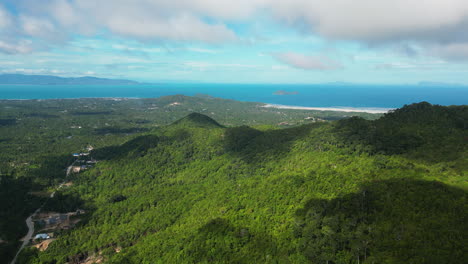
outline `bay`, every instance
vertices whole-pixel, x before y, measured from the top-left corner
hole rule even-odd
[[[468,103],[468,87],[462,86],[386,85],[355,85],[327,84],[323,85],[277,84],[218,84],[196,83],[169,83],[165,84],[123,85],[85,85],[81,86],[73,85],[0,85],[0,99],[50,99],[73,98],[105,98],[114,97],[137,98],[152,98],[170,95],[181,94],[191,96],[202,94],[228,99],[273,104],[310,107],[339,107],[394,108],[407,104],[424,101],[434,104],[447,105],[460,105]]]

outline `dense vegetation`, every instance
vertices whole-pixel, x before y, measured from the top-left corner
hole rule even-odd
[[[45,201],[53,187],[63,180],[65,173],[65,168],[74,161],[71,153],[85,151],[85,147],[90,145],[98,149],[94,154],[95,158],[102,160],[133,159],[146,155],[147,151],[155,147],[159,141],[159,137],[152,133],[160,127],[169,124],[195,111],[206,114],[191,116],[194,121],[186,123],[186,129],[201,122],[197,118],[212,120],[216,127],[220,125],[205,115],[213,116],[224,125],[230,126],[239,125],[250,125],[258,127],[276,127],[280,122],[285,127],[312,122],[310,117],[320,120],[345,118],[350,113],[274,109],[261,107],[261,103],[247,103],[210,97],[205,95],[190,97],[177,95],[153,99],[90,99],[30,100],[0,100],[0,262],[9,262],[19,244],[18,240],[26,233],[25,219]],[[81,205],[78,194],[62,195],[58,193],[55,200],[47,202],[45,209],[60,211]],[[359,113],[360,116],[370,119],[376,119],[379,115]],[[173,138],[182,137],[189,132],[179,131]],[[120,145],[123,141],[128,143]]]
[[[82,263],[86,260],[101,259],[108,263],[409,263],[463,263],[467,258],[468,217],[467,198],[467,106],[444,107],[421,103],[403,107],[374,121],[352,118],[334,122],[321,122],[280,129],[269,126],[225,127],[205,115],[192,114],[170,125],[150,130],[121,144],[103,146],[91,152],[101,160],[94,168],[73,176],[74,186],[62,190],[51,202],[55,208],[74,209],[79,205],[89,212],[79,226],[64,233],[43,252],[30,249],[24,251],[19,263]]]

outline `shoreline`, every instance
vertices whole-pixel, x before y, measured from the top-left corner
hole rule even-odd
[[[376,108],[368,107],[370,108],[364,107],[360,108],[346,107],[315,107],[293,106],[285,105],[271,104],[265,104],[261,107],[268,108],[284,109],[301,110],[306,110],[325,111],[346,112],[363,112],[373,114],[380,114],[387,113],[390,111],[396,109],[394,108]]]
[[[319,107],[297,106],[276,104],[272,104],[259,102],[257,103],[263,104],[259,107],[268,108],[300,110],[324,111],[345,112],[361,112],[373,114],[382,114],[387,113],[392,110],[397,109],[395,108],[366,107]],[[142,97],[79,97],[75,98],[46,98],[24,99],[0,99],[0,101],[35,101],[58,100],[65,100],[88,99],[94,99],[109,100],[118,101],[131,100],[146,99],[150,99],[161,98],[159,97],[148,98]],[[188,97],[194,97],[193,95]],[[241,102],[246,102],[244,101],[238,101]],[[225,100],[230,100],[229,98]]]

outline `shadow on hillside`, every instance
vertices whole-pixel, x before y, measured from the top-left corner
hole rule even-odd
[[[220,128],[224,127],[211,117],[195,112],[193,112],[188,115],[172,123],[170,126],[194,127],[211,128]]]
[[[65,193],[57,190],[53,198],[49,199],[45,204],[42,211],[49,212],[57,212],[62,213],[73,212],[84,207],[84,201],[75,193]]]
[[[0,143],[7,142],[9,142],[13,140],[10,138],[2,138],[4,139],[0,139]]]
[[[311,130],[319,127],[323,124],[309,124],[291,128],[271,130],[263,132],[246,126],[231,128],[227,128],[224,137],[224,150],[229,153],[239,157],[247,163],[260,163],[268,159],[279,159],[285,156],[290,150],[295,141],[307,136]]]
[[[17,241],[27,233],[27,228],[24,222],[26,218],[44,202],[45,198],[32,196],[29,192],[34,184],[31,179],[24,177],[15,177],[12,175],[0,175],[0,238],[6,242],[4,243],[0,243],[0,259],[5,260],[12,259],[18,245]],[[7,251],[12,249],[12,251]]]
[[[128,157],[130,155],[133,157],[140,157],[145,155],[149,149],[156,147],[160,140],[159,136],[151,135],[146,135],[137,137],[121,145],[117,146],[113,146],[105,147],[94,150],[90,153],[92,157],[98,160],[108,160]]]
[[[445,107],[422,102],[405,106],[385,115],[378,120],[370,121],[355,117],[348,119],[338,121],[335,125],[335,131],[342,141],[354,146],[363,145],[370,153],[399,154],[408,154],[412,158],[422,160],[429,162],[452,161],[458,159],[466,149],[468,143],[467,138],[468,107],[463,106]]]
[[[102,115],[110,115],[115,113],[111,111],[81,111],[77,111],[75,112],[71,112],[70,115],[77,116],[85,116]]]
[[[43,113],[37,112],[39,113],[34,113],[26,114],[25,117],[29,117],[45,119],[55,118],[59,118],[61,116],[51,114]]]
[[[104,128],[94,129],[95,134],[99,135],[114,134],[129,134],[140,133],[149,131],[149,129],[147,128],[135,127],[127,128],[111,127],[108,127]]]
[[[372,182],[362,186],[359,192],[350,194],[330,200],[316,199],[308,201],[304,208],[297,211],[296,228],[295,234],[300,240],[300,251],[310,260],[315,263],[463,263],[466,258],[466,240],[468,227],[466,205],[467,192],[438,182],[404,179],[389,180]]]
[[[31,169],[27,171],[27,175],[32,179],[38,184],[45,185],[53,185],[58,183],[61,179],[65,178],[66,174],[65,172],[67,167],[73,162],[75,158],[70,155],[56,155],[54,156],[46,156],[38,157],[36,161],[40,166]]]
[[[267,256],[275,255],[277,250],[277,246],[272,237],[264,234],[252,233],[247,227],[237,227],[231,224],[228,220],[221,218],[217,218],[212,220],[199,229],[197,234],[189,238],[184,255],[190,258],[189,263],[255,263],[255,261],[265,262]]]
[[[0,119],[0,127],[5,126],[10,126],[15,125],[17,124],[16,119]]]

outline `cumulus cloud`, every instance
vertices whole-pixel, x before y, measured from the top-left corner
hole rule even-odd
[[[34,48],[33,47],[32,42],[27,40],[13,41],[14,40],[10,41],[1,40],[0,38],[0,52],[6,53],[9,54],[15,54],[19,53],[21,54],[28,53],[32,52]]]
[[[29,53],[35,50],[43,49],[44,43],[38,39],[42,38],[58,39],[57,38],[60,34],[57,33],[53,24],[46,20],[35,17],[23,16],[24,15],[14,16],[5,8],[0,4],[0,52],[8,54],[20,54]],[[37,39],[34,37],[40,37]]]
[[[56,27],[50,20],[38,17],[20,15],[18,23],[21,27],[22,33],[27,36],[31,37],[35,37],[52,40],[57,40],[66,38]]]
[[[368,42],[391,41],[405,39],[428,40],[439,41],[437,40],[454,41],[460,38],[459,32],[466,36],[466,30],[462,27],[468,20],[468,1],[464,0],[381,0],[336,0],[332,1],[310,0],[294,0],[284,1],[276,0],[273,6],[273,11],[277,17],[291,23],[303,23],[311,30],[329,38],[359,40]]]
[[[468,44],[468,1],[464,0],[337,0],[330,1],[312,0],[292,0],[286,1],[272,0],[270,8],[273,15],[279,20],[291,26],[306,32],[310,32],[332,40],[349,40],[364,43],[373,47],[388,46],[393,46],[401,48],[408,43],[413,43],[411,49],[399,50],[409,56],[416,56],[419,52],[418,47],[425,50],[434,50],[430,47],[436,45],[440,48],[434,51],[444,59],[468,59],[466,55],[465,44]]]
[[[341,64],[327,57],[323,56],[313,56],[307,55],[291,52],[285,53],[273,53],[272,56],[280,62],[286,64],[295,68],[307,70],[334,70],[342,68]]]
[[[215,11],[217,7],[221,7],[220,3],[210,5],[210,1],[198,0],[193,1],[185,0],[179,1],[149,0],[102,0],[98,1],[90,0],[73,1],[61,0],[42,0],[39,6],[36,0],[19,0],[13,3],[18,5],[18,15],[14,16],[0,4],[0,52],[11,54],[31,52],[38,49],[36,46],[43,48],[45,44],[54,45],[63,42],[67,37],[75,34],[92,35],[105,31],[120,36],[145,41],[149,40],[185,42],[199,42],[216,44],[220,43],[237,41],[237,35],[221,21],[216,20]],[[224,7],[220,14],[228,14],[229,5]],[[236,9],[245,11],[249,9],[253,10],[252,6],[246,4],[246,8]],[[248,0],[239,0],[246,3]],[[32,40],[31,44],[25,41]],[[239,18],[237,15],[232,18]],[[205,18],[211,21],[205,21]]]
[[[6,10],[7,9],[3,8],[0,4],[0,32],[12,26],[13,23],[12,22],[13,20],[11,16]]]
[[[202,17],[207,16],[212,17],[209,10],[202,8],[208,1],[187,1],[137,0],[130,1],[126,0],[102,0],[98,1],[90,0],[75,1],[57,0],[48,4],[46,10],[58,23],[65,27],[78,27],[81,31],[91,33],[103,28],[115,34],[138,39],[149,40],[191,41],[200,42],[216,43],[236,41],[236,34],[221,22],[205,22]],[[221,6],[217,4],[210,8]],[[202,13],[199,9],[207,11]]]
[[[391,44],[400,45],[407,41],[426,48],[432,45],[441,45],[440,55],[448,58],[455,57],[445,55],[459,52],[463,55],[465,50],[455,45],[468,43],[468,1],[463,0],[320,0],[140,0],[15,0],[22,19],[19,23],[23,30],[22,34],[46,39],[58,32],[91,35],[101,32],[108,32],[123,37],[144,40],[220,43],[237,41],[239,37],[235,33],[228,25],[232,22],[250,23],[258,17],[268,17],[297,29],[332,40],[350,40],[372,45]],[[0,30],[15,23],[9,14],[0,5]],[[406,50],[410,56],[414,50]]]
[[[111,18],[105,23],[108,23],[108,27],[111,31],[122,35],[139,38],[148,39],[156,38],[180,41],[198,41],[203,42],[216,43],[235,40],[236,38],[235,34],[224,25],[218,24],[211,25],[203,22],[198,18],[188,15],[182,15],[165,20],[156,18],[150,20],[143,20],[132,19],[131,17],[117,16]]]

